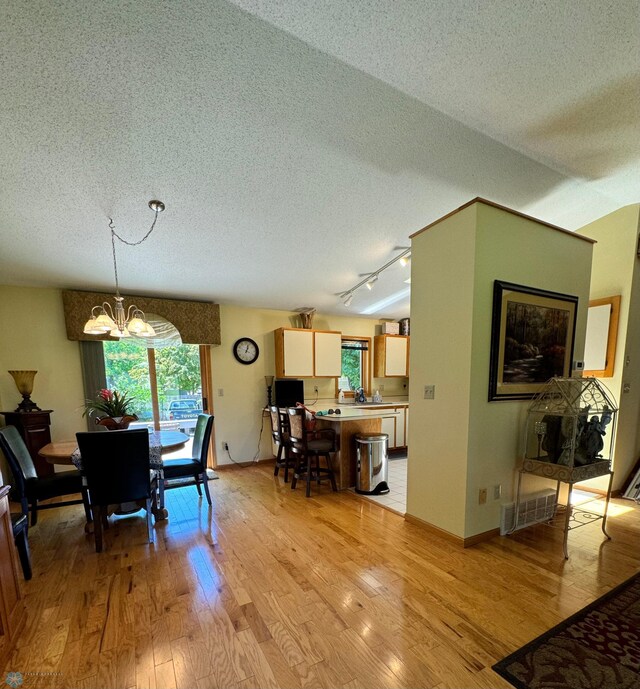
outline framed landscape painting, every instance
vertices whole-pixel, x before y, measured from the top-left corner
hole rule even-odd
[[[512,399],[530,399],[541,390],[545,382],[553,377],[569,377],[571,372],[578,297],[561,294],[496,280],[494,286],[490,364],[489,401]]]

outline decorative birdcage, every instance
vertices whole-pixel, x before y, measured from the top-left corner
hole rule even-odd
[[[611,393],[601,382],[594,378],[552,378],[532,401],[527,414],[523,471],[562,481],[573,483],[603,475],[610,471],[618,407]]]

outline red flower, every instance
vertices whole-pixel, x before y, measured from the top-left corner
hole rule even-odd
[[[99,397],[106,401],[111,401],[113,398],[113,393],[111,390],[107,389],[102,389],[99,394]]]

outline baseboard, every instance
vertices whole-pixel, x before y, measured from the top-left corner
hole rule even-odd
[[[485,532],[480,533],[470,537],[464,538],[464,548],[469,547],[485,541],[490,540],[495,537],[500,535],[500,528],[496,528]]]
[[[463,548],[470,547],[498,536],[500,532],[499,528],[494,529],[465,538],[460,537],[432,524],[412,515],[405,514],[405,520],[422,528],[442,538]]]
[[[424,529],[425,530],[461,547],[464,547],[464,540],[463,538],[451,533],[415,516],[409,514],[405,514],[405,520]]]

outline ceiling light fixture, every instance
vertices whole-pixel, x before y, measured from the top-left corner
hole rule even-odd
[[[396,249],[401,249],[401,253],[396,256],[374,272],[367,274],[367,276],[351,288],[339,294],[340,299],[344,301],[344,306],[350,306],[354,292],[365,286],[372,291],[373,285],[377,280],[380,274],[385,270],[397,262],[404,266],[408,265],[411,252],[411,247],[396,247]]]
[[[156,200],[151,200],[148,205],[155,215],[151,227],[141,240],[134,242],[129,242],[117,234],[113,220],[109,218],[115,279],[115,307],[106,301],[101,305],[94,306],[91,311],[91,316],[84,326],[84,333],[96,335],[108,335],[118,338],[134,335],[140,337],[152,337],[156,334],[152,326],[147,322],[144,312],[135,305],[130,305],[125,313],[123,302],[124,298],[119,294],[119,286],[115,245],[115,239],[129,246],[135,246],[144,242],[154,230],[159,213],[165,210],[165,206],[163,202]]]

